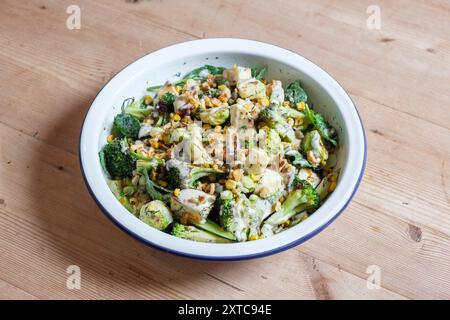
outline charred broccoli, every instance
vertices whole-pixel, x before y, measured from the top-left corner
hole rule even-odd
[[[107,174],[113,178],[123,179],[131,176],[133,171],[135,168],[135,160],[129,153],[128,149],[124,147],[121,141],[116,140],[111,143],[106,144],[103,148],[99,153],[100,161],[103,167]]]

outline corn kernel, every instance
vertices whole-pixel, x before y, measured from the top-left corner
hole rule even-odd
[[[236,188],[237,186],[237,182],[233,180],[229,179],[227,180],[225,185],[228,190],[232,190]]]
[[[258,235],[251,235],[249,238],[250,241],[254,241],[259,239]]]
[[[292,127],[294,124],[294,120],[292,118],[288,118],[287,121],[288,125]]]
[[[224,85],[219,85],[218,88],[220,91],[224,91],[228,88]]]
[[[168,183],[166,181],[160,180],[159,179],[158,184],[163,187],[167,187]]]
[[[216,107],[221,105],[222,102],[218,99],[217,98],[213,98],[211,102],[212,102],[213,106],[217,106]]]
[[[114,140],[114,135],[108,135],[107,138],[107,142],[110,143]]]
[[[270,105],[270,101],[266,98],[260,98],[262,99],[258,99],[258,101],[262,106],[266,107]]]
[[[203,129],[207,130],[211,129],[211,125],[209,124],[204,124],[203,127]]]
[[[182,87],[180,86],[176,86],[176,90],[179,94],[182,90]]]
[[[175,114],[173,119],[176,121],[180,121],[181,119],[180,115],[176,114]]]
[[[174,196],[177,197],[178,197],[180,193],[180,189],[178,188],[176,188],[173,192]]]
[[[287,227],[292,223],[290,222],[292,221],[288,220],[287,221],[282,224],[284,225],[282,226]]]
[[[250,174],[250,178],[255,182],[258,182],[260,179],[260,177],[254,174]]]
[[[223,103],[227,102],[228,100],[229,99],[225,96],[220,96],[218,99]]]
[[[151,96],[147,95],[145,96],[144,97],[144,104],[149,105],[153,102],[153,98]]]
[[[305,104],[304,102],[300,102],[296,104],[298,110],[302,111],[305,110]]]
[[[329,192],[333,192],[335,190],[336,186],[336,182],[335,181],[331,182],[331,183],[328,189]]]
[[[259,194],[261,198],[267,198],[269,194],[269,192],[268,188],[264,187],[263,187],[260,192]]]
[[[159,148],[159,142],[157,141],[151,141],[151,146],[156,149]]]
[[[234,180],[239,181],[240,181],[243,175],[242,170],[238,169],[236,169],[232,171],[232,176]]]
[[[284,101],[283,104],[283,106],[288,107],[290,106],[290,102],[288,101]]]

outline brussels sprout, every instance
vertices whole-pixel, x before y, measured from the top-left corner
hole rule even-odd
[[[165,230],[173,221],[173,219],[170,211],[162,201],[158,200],[154,200],[142,206],[139,217],[140,220],[152,227],[159,230]]]
[[[227,105],[223,105],[215,108],[206,109],[206,110],[201,112],[200,114],[200,118],[203,123],[206,123],[214,126],[221,125],[226,122],[229,118],[230,114],[230,107]]]
[[[252,99],[266,98],[266,88],[264,84],[260,81],[254,78],[238,82],[237,87],[238,88],[240,97],[244,99],[249,99],[254,100]]]
[[[257,186],[255,190],[255,194],[259,195],[260,197],[265,199],[273,197],[283,192],[284,189],[283,178],[279,173],[269,169],[266,169],[262,174]]]

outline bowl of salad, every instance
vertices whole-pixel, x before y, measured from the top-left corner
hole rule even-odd
[[[94,100],[86,115],[81,132],[79,156],[82,173],[90,193],[104,213],[119,227],[138,240],[165,251],[188,257],[213,260],[238,260],[266,256],[300,244],[323,230],[345,209],[359,186],[365,166],[366,148],[364,129],[354,103],[340,85],[328,74],[312,62],[290,51],[265,43],[239,39],[204,39],[177,44],[146,55],[127,66],[107,83]]]

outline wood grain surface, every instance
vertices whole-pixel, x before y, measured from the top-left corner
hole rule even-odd
[[[387,299],[450,298],[450,2],[443,0],[424,1],[390,0],[315,1],[205,0],[178,1],[174,0],[131,1],[119,0],[20,1],[1,0],[0,8],[0,298],[7,299],[220,299]],[[142,55],[174,43],[206,37],[239,37],[269,42],[297,52],[329,71],[352,96],[363,118],[369,146],[367,170],[359,191],[347,210],[326,230],[306,243],[277,255],[250,261],[221,263],[197,261],[178,257],[145,246],[122,232],[103,215],[89,195],[80,174],[77,155],[79,132],[84,115],[97,92],[120,69]],[[81,7],[81,30],[68,30],[66,8],[73,4]],[[367,28],[367,7],[373,3],[381,8],[381,30]],[[66,284],[70,264],[81,268],[81,290],[69,290]],[[368,289],[368,266],[376,266],[381,272],[381,289]]]

